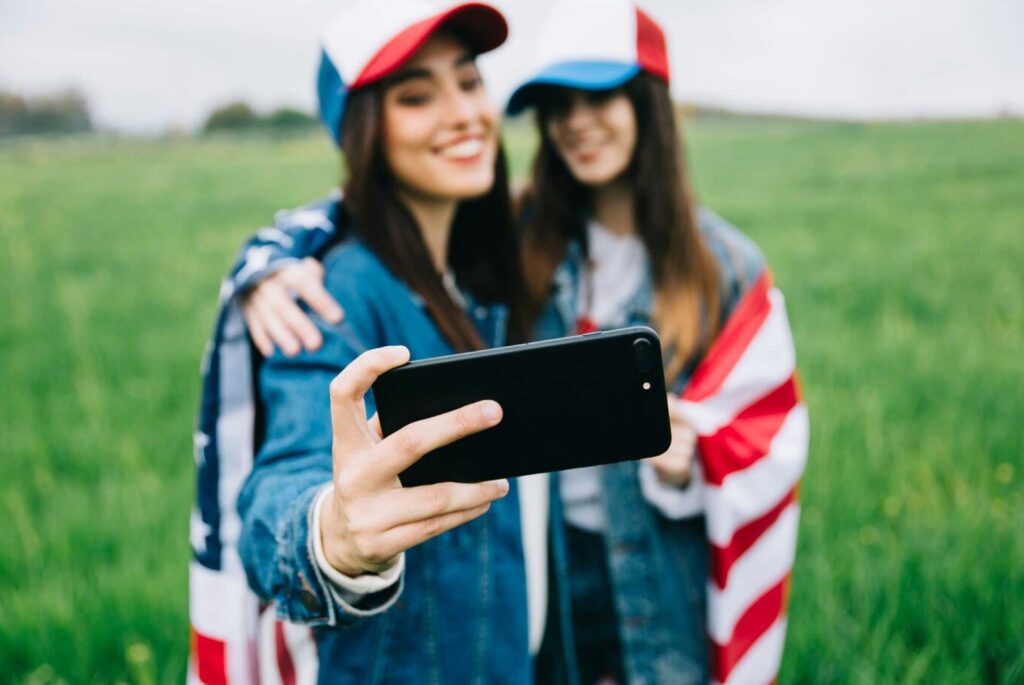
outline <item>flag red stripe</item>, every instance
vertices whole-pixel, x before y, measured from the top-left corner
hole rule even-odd
[[[778,387],[740,412],[732,421],[713,434],[699,438],[700,452],[707,482],[714,485],[722,485],[726,477],[749,466],[767,454],[776,435],[792,409],[800,401],[795,376],[791,376]]]
[[[719,390],[768,317],[771,310],[771,305],[768,295],[772,287],[771,273],[766,269],[751,289],[742,297],[705,357],[705,362],[699,365],[682,396],[684,400],[698,402],[709,397]]]
[[[726,645],[712,644],[712,653],[714,676],[718,682],[724,683],[733,669],[757,640],[772,626],[783,612],[786,598],[786,587],[789,579],[788,575],[751,604],[736,623],[732,639]]]
[[[745,554],[778,519],[782,513],[796,498],[795,488],[784,496],[777,505],[760,517],[748,523],[736,530],[730,543],[726,546],[712,546],[711,553],[711,577],[718,589],[724,589],[728,580],[729,572],[737,560]]]
[[[205,685],[227,685],[226,660],[226,642],[200,634],[192,627],[191,632],[195,658],[196,671],[199,681]]]
[[[276,656],[280,677],[283,685],[295,685],[295,670],[294,665],[284,632],[284,625],[280,620],[275,620],[275,638]]]

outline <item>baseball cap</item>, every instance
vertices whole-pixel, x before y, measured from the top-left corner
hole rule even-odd
[[[666,41],[662,28],[633,2],[626,0],[560,0],[553,4],[538,35],[535,65],[528,80],[515,89],[507,104],[507,113],[515,115],[535,103],[538,86],[553,85],[589,90],[605,90],[618,87],[643,71],[669,83],[669,68]]]
[[[321,120],[336,143],[340,144],[345,105],[349,92],[384,79],[403,64],[441,27],[449,28],[462,37],[476,54],[487,52],[501,45],[508,35],[508,27],[504,17],[498,9],[485,3],[440,4],[426,0],[357,0],[348,4],[327,27],[322,37],[322,52],[317,85]]]

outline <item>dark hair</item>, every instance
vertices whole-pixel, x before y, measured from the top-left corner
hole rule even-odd
[[[666,377],[672,381],[691,359],[705,351],[719,328],[719,268],[698,230],[693,194],[687,178],[680,136],[667,84],[643,72],[620,87],[634,107],[637,126],[637,142],[627,176],[633,189],[635,226],[651,260],[656,294],[652,320],[671,358],[666,365]],[[530,185],[523,200],[526,222],[523,246],[526,284],[530,311],[535,316],[549,296],[552,276],[570,241],[576,239],[586,248],[585,218],[592,203],[592,190],[576,180],[549,138],[546,123],[565,109],[566,88],[550,87],[538,93],[537,121],[541,139]],[[619,91],[593,93],[592,98],[600,100]]]
[[[460,352],[484,348],[484,344],[468,315],[452,300],[431,258],[416,220],[395,194],[396,181],[385,157],[382,132],[383,85],[377,84],[351,93],[347,104],[341,144],[347,163],[347,180],[344,186],[344,208],[353,221],[353,229],[385,264],[395,274],[423,299],[430,316],[453,348]],[[493,187],[482,196],[460,202],[455,214],[449,242],[448,259],[457,281],[482,303],[503,303],[510,307],[508,337],[511,342],[525,341],[527,329],[523,307],[525,299],[519,255],[511,207],[504,150],[498,148]]]

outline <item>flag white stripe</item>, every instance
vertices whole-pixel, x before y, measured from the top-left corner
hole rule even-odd
[[[194,561],[190,565],[190,620],[196,631],[204,635],[221,640],[236,636],[247,636],[251,632],[248,626],[254,625],[258,606],[258,599],[249,589],[244,576],[223,573],[211,570]]]
[[[312,630],[307,626],[284,622],[283,629],[286,643],[295,671],[295,677],[296,685],[315,685],[318,679],[319,663],[318,654]]]
[[[259,666],[259,685],[283,685],[277,660],[275,634],[276,618],[274,608],[270,607],[263,611],[259,618],[258,656]]]
[[[767,454],[746,468],[728,475],[721,485],[705,484],[705,497],[708,535],[714,544],[721,547],[727,546],[738,529],[768,512],[780,502],[799,482],[806,462],[809,427],[806,405],[800,403],[791,410],[773,439]]]
[[[772,289],[768,294],[771,307],[769,314],[717,392],[713,395],[699,402],[683,401],[683,409],[689,422],[700,435],[711,435],[730,423],[739,413],[792,376],[796,367],[795,351],[787,317],[783,295],[778,289]]]
[[[741,556],[731,568],[727,587],[723,590],[718,589],[713,581],[708,582],[708,627],[710,636],[717,644],[724,645],[732,641],[736,623],[747,609],[767,591],[783,579],[791,570],[794,562],[799,516],[799,505],[793,503],[781,513],[779,519],[760,536],[756,543]]]
[[[217,423],[217,446],[219,458],[218,493],[220,516],[219,538],[224,551],[235,551],[241,530],[241,521],[237,511],[236,504],[240,490],[252,468],[253,460],[254,412],[250,358],[243,318],[236,302],[228,305],[224,328],[224,339],[221,346],[219,373],[220,407]],[[221,567],[226,572],[243,572],[237,553],[226,554],[221,558]]]
[[[738,664],[734,667],[725,683],[715,682],[715,685],[765,685],[773,680],[778,673],[781,662],[787,624],[786,618],[780,618],[758,641],[754,643]]]

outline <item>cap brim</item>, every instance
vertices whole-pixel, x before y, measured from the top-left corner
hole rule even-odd
[[[391,74],[403,64],[440,28],[450,29],[466,41],[475,55],[490,51],[504,43],[508,35],[508,25],[503,15],[494,7],[480,3],[465,3],[411,25],[389,41],[370,61],[350,87],[355,88],[375,82]]]
[[[634,78],[641,70],[640,65],[618,62],[577,61],[555,64],[546,68],[516,89],[509,99],[506,110],[509,115],[516,115],[535,103],[539,89],[544,86],[559,86],[587,90],[607,90],[615,88]]]

